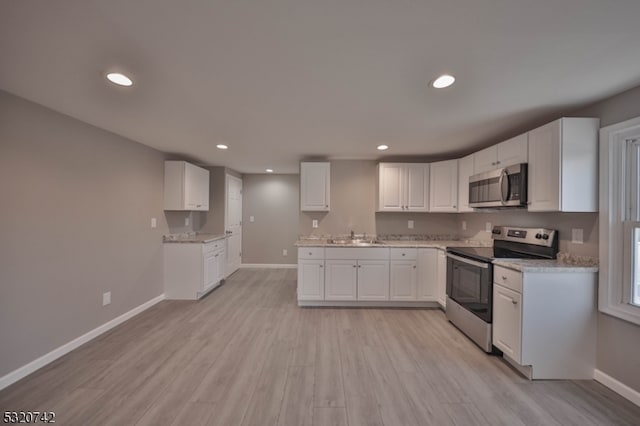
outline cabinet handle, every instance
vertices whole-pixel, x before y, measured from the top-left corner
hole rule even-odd
[[[503,279],[501,280],[505,280],[508,278],[505,276],[500,277]]]
[[[455,208],[458,206],[454,205],[451,207]]]
[[[512,299],[512,304],[516,305],[519,303],[517,301]]]
[[[326,205],[325,207],[328,208],[330,206]]]
[[[402,256],[405,256],[407,254],[403,253],[402,252]]]
[[[413,267],[415,270],[417,268],[415,264]]]
[[[356,268],[356,265],[353,265],[353,268]]]
[[[358,268],[361,268],[361,265],[358,265]]]
[[[500,164],[502,163],[498,160],[498,161],[495,163],[499,165]]]
[[[307,253],[310,255],[312,255],[312,252]]]
[[[491,165],[496,165],[496,163],[494,162],[492,162]]]
[[[320,268],[323,268],[323,265],[320,265]]]

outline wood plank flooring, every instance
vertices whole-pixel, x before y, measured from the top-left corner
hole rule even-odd
[[[440,310],[297,308],[295,298],[296,270],[241,270],[202,301],[164,301],[109,332],[0,392],[0,410],[55,411],[57,425],[390,425],[640,425],[640,409],[595,381],[551,381],[529,382],[496,357],[486,355],[447,321]]]

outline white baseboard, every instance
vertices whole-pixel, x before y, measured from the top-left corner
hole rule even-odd
[[[5,388],[68,353],[129,319],[142,312],[161,301],[165,299],[165,295],[163,294],[142,304],[125,313],[63,345],[27,364],[11,372],[0,378],[0,390]]]
[[[614,378],[608,375],[600,370],[596,369],[594,372],[594,380],[604,385],[633,403],[640,406],[640,392],[637,391],[628,386]]]
[[[242,263],[241,268],[254,269],[295,269],[297,268],[297,264],[243,264]]]

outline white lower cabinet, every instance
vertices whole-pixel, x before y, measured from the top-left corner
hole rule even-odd
[[[320,301],[324,300],[325,294],[325,269],[324,248],[320,247],[302,247],[298,249],[298,269],[297,294],[298,300],[309,301]]]
[[[433,248],[337,247],[299,247],[298,252],[298,280],[297,293],[300,306],[333,306],[355,306],[362,305],[371,306],[380,303],[391,306],[420,306],[435,307],[439,299],[437,293],[438,273],[438,249]]]
[[[497,284],[494,284],[493,305],[493,344],[516,362],[521,363],[521,338],[522,298],[521,294]]]
[[[418,250],[415,248],[392,248],[390,252],[391,263],[390,270],[390,299],[398,301],[417,301],[417,260]]]
[[[389,300],[389,262],[385,260],[358,260],[357,283],[357,300],[374,301],[384,301]]]
[[[502,351],[506,359],[531,379],[592,379],[595,366],[596,296],[596,284],[597,272],[521,272],[495,265],[494,270],[493,303],[493,345]]]
[[[164,271],[165,295],[167,299],[198,299],[220,284],[224,276],[225,243],[223,239],[205,244],[196,242],[192,243],[165,243],[163,248],[164,254]]]
[[[298,264],[298,285],[297,294],[299,300],[324,300],[324,286],[325,282],[324,273],[324,259],[320,260],[306,259],[299,259]]]
[[[325,300],[340,301],[352,301],[357,299],[357,260],[326,260],[325,291]]]
[[[423,301],[438,302],[438,254],[439,250],[435,248],[419,248],[417,255],[417,276],[418,300]]]

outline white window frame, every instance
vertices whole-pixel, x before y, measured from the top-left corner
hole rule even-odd
[[[599,225],[599,250],[600,262],[599,285],[599,310],[604,313],[640,325],[640,307],[630,303],[631,268],[634,249],[631,244],[630,232],[633,228],[640,227],[640,223],[630,221],[632,214],[636,214],[635,221],[639,212],[633,206],[638,200],[634,197],[638,190],[627,185],[629,171],[627,153],[628,140],[640,134],[640,117],[600,129],[600,167],[599,202],[600,206]]]

